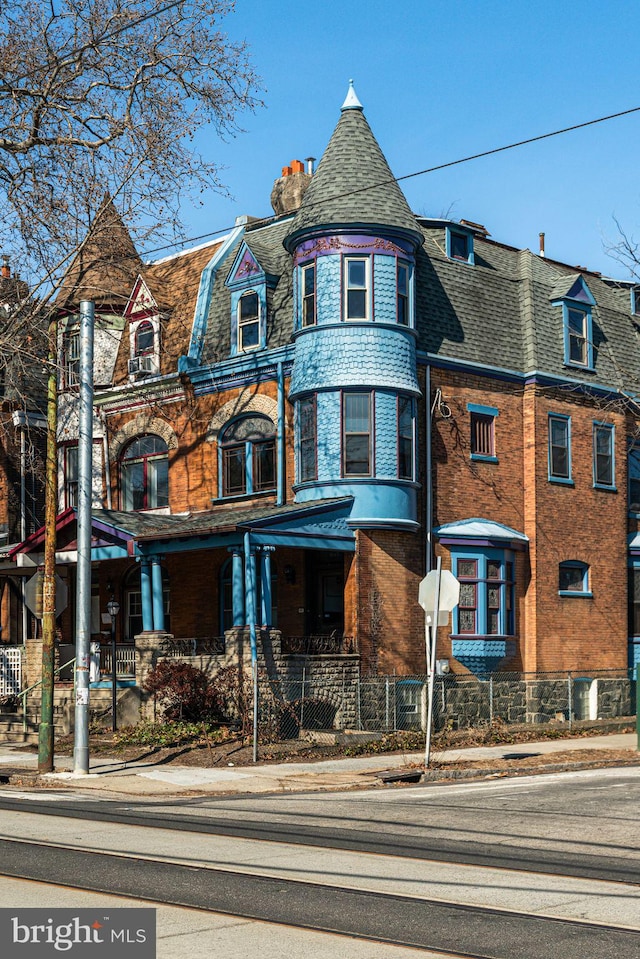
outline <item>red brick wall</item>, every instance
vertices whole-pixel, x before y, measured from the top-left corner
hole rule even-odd
[[[433,388],[439,387],[452,414],[449,419],[434,413],[433,448],[434,482],[434,525],[475,517],[490,519],[524,532],[529,538],[529,552],[517,555],[516,635],[520,653],[508,666],[528,671],[608,669],[625,667],[627,654],[627,523],[626,426],[622,412],[572,392],[530,386],[526,388],[463,374],[433,371]],[[548,416],[551,411],[571,417],[573,486],[548,482]],[[593,488],[593,420],[616,425],[615,461],[617,493]],[[498,464],[471,461],[468,402],[499,408],[494,431]],[[576,559],[589,565],[593,599],[558,596],[559,562]],[[448,631],[440,630],[442,655],[451,649]],[[451,566],[448,551],[442,549],[444,566]]]

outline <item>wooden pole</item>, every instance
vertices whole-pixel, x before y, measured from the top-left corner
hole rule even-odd
[[[53,707],[55,639],[55,604],[56,596],[55,573],[57,496],[57,357],[58,319],[55,310],[51,316],[48,333],[49,361],[49,372],[47,394],[47,438],[45,488],[45,533],[42,607],[43,611],[42,626],[42,651],[41,718],[39,728],[38,768],[39,773],[53,772],[54,766]]]

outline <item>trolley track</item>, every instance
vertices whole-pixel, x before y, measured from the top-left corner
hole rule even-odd
[[[199,865],[190,865],[147,857],[81,850],[67,846],[2,839],[0,843],[0,871],[3,875],[150,902],[155,902],[346,936],[477,959],[548,959],[556,955],[569,959],[613,959],[640,956],[640,932],[610,925],[363,890],[332,884],[321,884]]]

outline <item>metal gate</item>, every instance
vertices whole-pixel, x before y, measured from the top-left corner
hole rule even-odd
[[[22,689],[21,675],[22,673],[22,647],[8,647],[0,651],[0,696],[12,695],[20,693]]]

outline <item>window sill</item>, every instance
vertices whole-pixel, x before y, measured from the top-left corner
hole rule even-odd
[[[595,367],[593,366],[581,364],[580,363],[570,362],[565,360],[562,366],[566,369],[579,370],[583,372],[595,373],[596,371]]]
[[[548,480],[550,483],[555,484],[574,487],[575,483],[572,479],[568,478],[563,478],[559,477],[549,476]]]
[[[609,485],[594,483],[593,486],[594,489],[606,492],[617,493],[618,491],[616,485]]]
[[[463,641],[467,640],[475,642],[478,641],[501,641],[512,640],[515,638],[515,634],[466,634],[453,633],[449,635],[452,640],[459,640]]]
[[[564,598],[593,598],[593,593],[590,591],[564,590],[559,590],[558,595]]]
[[[276,487],[274,487],[266,490],[254,491],[249,491],[241,493],[229,495],[221,495],[217,497],[211,497],[211,503],[225,503],[270,496],[275,495],[277,491]]]
[[[495,463],[499,462],[497,456],[478,454],[472,453],[470,457],[472,461],[480,462]]]

